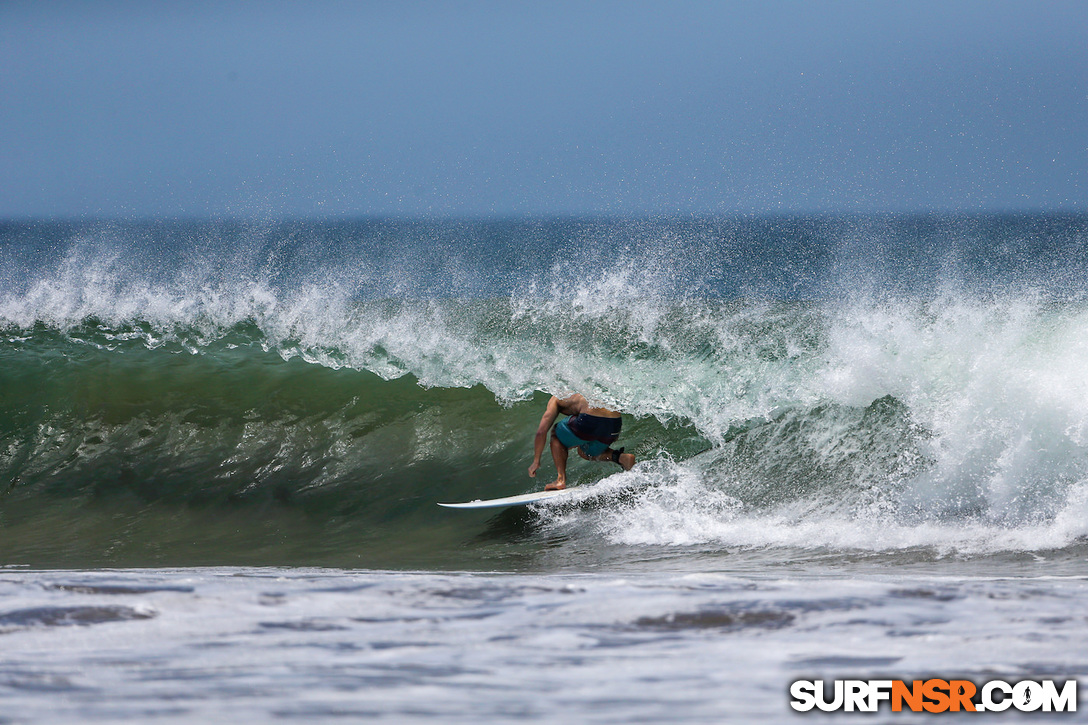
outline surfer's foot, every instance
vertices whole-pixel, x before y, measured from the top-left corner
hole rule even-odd
[[[625,448],[614,449],[609,449],[596,460],[609,460],[621,466],[624,471],[630,471],[635,462],[635,457],[633,454],[625,453]]]
[[[545,491],[560,490],[565,489],[566,485],[564,480],[557,480],[551,483],[550,483],[545,486]]]
[[[634,454],[628,453],[621,453],[618,457],[617,463],[619,464],[624,471],[629,471],[635,465],[635,458]]]

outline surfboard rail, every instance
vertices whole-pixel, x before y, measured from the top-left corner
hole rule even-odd
[[[572,487],[567,489],[548,491],[540,491],[500,498],[484,500],[479,499],[467,502],[451,503],[437,503],[442,507],[460,509],[478,509],[508,507],[530,504],[563,496],[572,493]]]

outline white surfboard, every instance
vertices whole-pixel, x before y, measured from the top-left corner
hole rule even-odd
[[[450,508],[471,509],[498,508],[525,505],[563,496],[572,493],[572,488],[548,491],[539,491],[501,498],[486,500],[477,500],[460,503],[438,503],[439,506]]]

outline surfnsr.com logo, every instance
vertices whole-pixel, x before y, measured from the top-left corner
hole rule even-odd
[[[904,711],[939,713],[946,712],[1000,712],[1011,708],[1023,712],[1076,712],[1078,680],[1066,680],[1060,687],[1052,680],[1024,680],[1014,683],[993,679],[979,687],[969,680],[928,679],[905,682],[901,680],[835,680],[829,697],[823,680],[797,680],[790,686],[791,708],[806,713],[816,708],[822,711],[875,712],[886,701],[893,712]]]

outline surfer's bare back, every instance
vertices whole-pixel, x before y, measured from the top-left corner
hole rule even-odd
[[[534,478],[541,465],[541,457],[549,430],[555,424],[551,437],[551,453],[557,469],[557,479],[546,486],[544,490],[558,490],[566,487],[566,466],[569,448],[576,447],[580,456],[587,460],[610,461],[619,464],[625,471],[631,469],[635,462],[635,455],[624,452],[624,448],[614,449],[610,447],[617,440],[622,424],[620,413],[601,407],[592,407],[582,395],[576,394],[564,399],[552,396],[542,417],[534,440],[534,459],[528,470],[530,476]],[[571,417],[555,423],[560,414]]]

